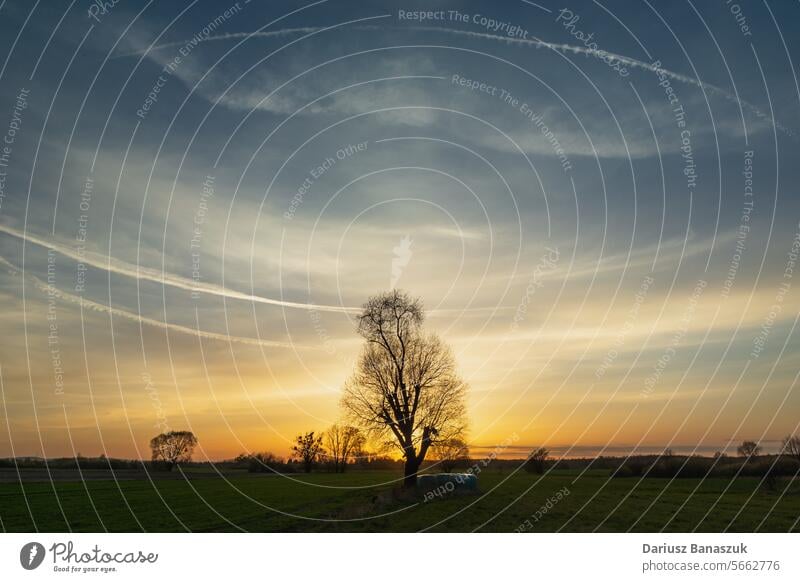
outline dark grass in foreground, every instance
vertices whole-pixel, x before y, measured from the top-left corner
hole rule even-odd
[[[634,531],[741,531],[785,532],[798,529],[800,510],[800,482],[780,479],[776,491],[766,491],[756,478],[710,478],[701,483],[700,479],[609,479],[608,471],[590,471],[579,477],[579,472],[563,470],[542,477],[526,473],[486,472],[480,474],[480,495],[438,499],[425,503],[393,500],[386,492],[396,485],[399,473],[378,471],[290,476],[230,474],[224,478],[195,473],[190,480],[163,479],[152,482],[146,479],[80,481],[0,483],[0,520],[4,531],[262,531],[360,531],[399,532],[424,530],[441,531],[515,531],[528,519],[527,531],[615,532]],[[559,490],[570,492],[549,509],[541,510]]]

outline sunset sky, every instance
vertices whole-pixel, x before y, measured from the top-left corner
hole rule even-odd
[[[574,2],[569,8],[546,2],[371,2],[120,2],[106,11],[78,2],[0,4],[0,79],[0,297],[2,301],[0,455],[149,457],[148,440],[163,429],[193,430],[201,441],[195,459],[221,459],[264,449],[286,456],[296,433],[324,429],[340,418],[339,398],[361,344],[354,325],[359,306],[372,294],[395,286],[422,298],[428,314],[425,326],[451,345],[469,390],[470,443],[476,457],[509,442],[501,454],[516,457],[541,444],[566,455],[662,450],[713,452],[750,438],[771,450],[800,424],[798,313],[800,309],[799,87],[789,62],[799,60],[797,3],[743,4],[746,25],[723,3],[660,3]],[[421,7],[435,12],[421,22],[413,13]]]

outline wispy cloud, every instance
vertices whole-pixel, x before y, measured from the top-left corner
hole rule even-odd
[[[590,48],[566,44],[553,43],[534,38],[530,39],[523,39],[462,30],[443,27],[413,27],[417,30],[427,30],[500,42],[511,45],[517,45],[548,49],[561,53],[570,53],[600,59],[612,57],[627,66],[669,78],[680,83],[697,87],[708,93],[715,94],[748,110],[759,118],[766,119],[782,132],[793,137],[795,133],[789,128],[779,123],[755,105],[739,98],[730,92],[709,83],[703,82],[695,78],[660,67],[654,63],[650,63],[626,56]]]
[[[65,257],[92,267],[129,278],[149,281],[188,291],[234,299],[298,309],[345,313],[358,313],[360,308],[286,301],[237,291],[218,285],[198,281],[163,271],[131,264],[114,258],[90,252],[80,253],[70,246],[42,238],[6,225],[0,225],[0,232],[47,249],[52,250]]]
[[[22,273],[22,270],[0,256],[0,265],[5,266],[11,273],[21,274],[34,284],[36,288],[42,292],[66,302],[79,305],[88,310],[106,313],[152,327],[164,329],[204,339],[258,346],[264,347],[303,350],[316,350],[321,348],[310,347],[290,342],[283,342],[259,339],[205,331],[195,328],[165,322],[147,317],[121,309],[108,306],[64,291],[44,281],[33,275]]]
[[[21,231],[7,225],[0,225],[0,232],[21,240],[53,251],[65,257],[97,269],[136,280],[148,281],[191,292],[262,304],[309,311],[357,314],[361,312],[361,307],[294,302],[241,292],[219,285],[198,281],[167,272],[132,264],[104,255],[88,251],[80,253],[70,246],[56,241],[45,239],[30,233]],[[492,312],[498,307],[473,307],[466,309],[452,308],[431,310],[428,315],[435,317],[473,313]]]
[[[255,38],[272,38],[290,36],[297,34],[306,34],[321,31],[322,27],[298,27],[269,31],[237,32],[206,36],[196,39],[196,44],[208,42],[215,42]],[[169,42],[151,46],[141,46],[137,49],[126,52],[122,52],[113,56],[112,59],[148,55],[169,48],[185,46],[189,43],[195,41],[195,39],[185,39],[183,40]]]
[[[696,87],[707,93],[719,96],[749,111],[760,119],[768,121],[784,134],[794,136],[794,131],[778,122],[758,107],[717,86],[662,67],[656,62],[651,63],[623,55],[586,47],[561,43],[555,43],[534,38],[526,39],[444,27],[422,26],[396,27],[376,25],[355,25],[353,29],[365,31],[398,30],[413,30],[421,32],[434,32],[485,40],[511,45],[551,50],[558,53],[568,53],[598,59],[614,58],[628,67],[665,77],[683,84]],[[198,39],[198,43],[255,38],[272,38],[297,34],[313,35],[337,27],[301,27],[271,31],[237,32],[209,36]],[[157,60],[155,53],[162,49],[185,44],[188,40],[166,43],[121,54],[116,57],[147,55]],[[222,100],[225,104],[235,107],[241,107],[243,103],[250,101],[239,96]]]

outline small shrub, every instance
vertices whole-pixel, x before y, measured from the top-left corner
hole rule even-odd
[[[642,477],[645,473],[648,467],[648,463],[640,459],[634,459],[636,458],[627,460],[627,461],[612,472],[612,475],[622,477]]]
[[[770,457],[752,460],[744,463],[741,470],[740,475],[744,476],[777,478],[778,477],[795,477],[800,471],[800,461],[789,457],[783,456],[776,459]]]
[[[285,460],[270,452],[258,452],[260,453],[244,454],[240,455],[235,459],[235,463],[239,466],[243,466],[251,473],[259,473],[282,472],[285,470]]]
[[[547,466],[548,462],[549,451],[543,447],[531,452],[525,464],[525,470],[532,473],[543,474]]]

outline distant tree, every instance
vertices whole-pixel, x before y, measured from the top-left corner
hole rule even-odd
[[[550,453],[545,447],[541,447],[531,452],[525,464],[525,468],[527,471],[539,474],[543,474],[545,470],[547,461]]]
[[[449,473],[460,463],[467,461],[469,458],[469,451],[467,443],[462,438],[458,437],[454,437],[449,439],[435,443],[432,447],[433,458],[437,460],[439,465],[444,472]]]
[[[800,436],[794,435],[789,435],[784,438],[782,442],[782,449],[783,453],[790,456],[800,460]]]
[[[358,333],[366,340],[354,374],[345,385],[342,406],[353,423],[368,431],[375,440],[395,447],[404,459],[404,488],[415,487],[418,470],[432,445],[463,433],[466,422],[466,386],[457,374],[455,359],[446,345],[435,335],[424,334],[421,328],[424,318],[421,301],[397,289],[369,298],[358,320]]]
[[[357,427],[334,424],[324,433],[324,439],[328,455],[333,465],[335,472],[344,472],[348,462],[356,453],[361,451],[366,441],[365,437]]]
[[[750,458],[756,458],[761,452],[763,448],[753,441],[744,441],[737,449],[738,455],[743,457]]]
[[[279,457],[272,452],[266,451],[267,452],[246,453],[242,453],[234,459],[235,463],[246,466],[249,473],[272,472],[280,471],[284,468],[285,462],[283,458]]]
[[[171,471],[177,464],[190,461],[195,447],[199,441],[191,431],[170,431],[170,432],[160,434],[150,440],[151,455],[152,461],[161,462]]]
[[[315,436],[314,430],[307,433],[296,436],[296,443],[292,448],[293,456],[302,462],[306,473],[311,472],[313,466],[317,461],[319,457],[324,451],[322,444],[322,436]]]
[[[369,452],[366,448],[367,437],[362,433],[360,433],[362,438],[358,440],[358,441],[352,449],[350,454],[353,464],[365,465],[369,463],[371,458],[375,453]]]

